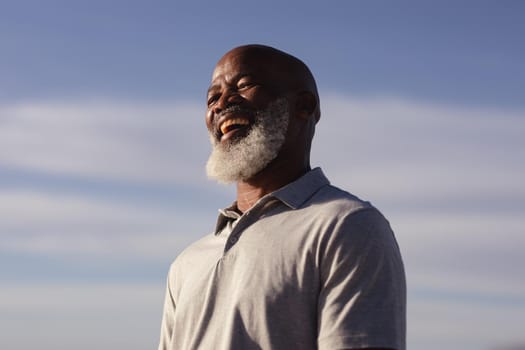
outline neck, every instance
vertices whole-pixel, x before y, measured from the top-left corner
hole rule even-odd
[[[272,192],[296,180],[310,170],[309,164],[298,167],[293,167],[276,164],[270,164],[270,165],[247,181],[241,181],[237,183],[237,207],[239,211],[243,213],[248,210],[261,198],[267,194]]]

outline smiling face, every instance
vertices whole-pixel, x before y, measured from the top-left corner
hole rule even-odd
[[[232,142],[246,136],[254,124],[255,113],[264,109],[278,97],[283,97],[283,86],[278,86],[275,72],[267,58],[259,55],[254,51],[239,49],[228,53],[219,61],[214,71],[211,84],[208,90],[206,121],[208,129],[217,142]]]
[[[214,135],[210,134],[210,138],[213,146],[212,152],[206,165],[206,170],[209,177],[224,183],[229,183],[239,181],[247,181],[262,170],[273,160],[277,157],[285,141],[290,117],[285,99],[281,98],[269,104],[266,109],[256,111],[253,117],[253,124],[246,126],[239,124],[241,128],[249,128],[248,131],[237,129],[236,134],[231,134],[233,130],[225,133],[229,140],[218,141]],[[244,119],[242,118],[229,119],[236,123],[235,119]],[[246,136],[237,136],[246,132]]]
[[[216,65],[207,97],[206,123],[213,149],[207,164],[208,176],[227,183],[231,182],[253,180],[256,174],[264,177],[263,170],[273,171],[279,167],[279,175],[288,178],[295,174],[304,173],[309,167],[309,150],[316,122],[319,118],[318,99],[315,83],[309,70],[303,62],[281,51],[269,47],[257,45],[249,45],[236,48],[224,55]]]
[[[271,68],[267,57],[262,57],[249,50],[238,49],[226,54],[218,63],[213,74],[211,86],[208,91],[206,122],[208,128],[213,149],[206,167],[208,176],[226,183],[247,180],[263,169],[276,157],[285,141],[289,123],[288,102],[283,93],[283,86],[275,86],[277,79],[271,79],[275,72]]]

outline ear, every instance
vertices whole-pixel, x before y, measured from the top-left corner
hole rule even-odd
[[[296,111],[298,116],[302,119],[308,119],[316,115],[317,106],[318,102],[314,94],[309,91],[303,91],[298,93],[296,101]]]

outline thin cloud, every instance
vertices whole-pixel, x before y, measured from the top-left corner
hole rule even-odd
[[[494,110],[424,104],[392,98],[364,99],[333,95],[323,97],[323,114],[314,143],[312,166],[321,165],[333,183],[376,204],[391,221],[405,259],[409,291],[409,345],[419,349],[433,343],[438,348],[488,348],[493,345],[519,341],[519,329],[504,324],[524,324],[525,304],[522,296],[525,292],[522,216],[525,205],[525,190],[522,180],[525,176],[525,112],[520,110]],[[0,167],[32,175],[30,188],[24,188],[24,182],[0,182],[0,250],[9,254],[8,266],[15,266],[29,255],[60,257],[73,267],[92,258],[109,270],[116,260],[167,262],[190,242],[209,232],[216,217],[215,206],[229,205],[233,195],[205,178],[203,168],[209,149],[200,103],[187,102],[183,104],[152,105],[135,103],[38,103],[0,107]],[[56,186],[53,176],[61,180],[75,179],[66,187]],[[17,291],[11,290],[2,300],[16,300]],[[57,329],[66,321],[66,316],[56,321]],[[147,197],[148,189],[154,189],[155,195]],[[26,313],[29,309],[22,304],[16,304]],[[60,295],[59,285],[50,289]],[[167,191],[172,191],[168,198],[160,195]],[[93,181],[99,185],[93,192]],[[20,283],[28,282],[20,275]]]
[[[520,181],[525,175],[525,143],[522,136],[525,132],[525,111],[494,110],[431,105],[393,99],[354,99],[335,96],[324,99],[323,115],[314,147],[314,159],[328,169],[336,183],[343,184],[348,188],[362,188],[376,198],[391,196],[424,197],[444,195],[448,197],[486,193],[490,195],[501,194],[519,194],[525,198],[525,190]]]
[[[106,179],[161,183],[193,183],[204,178],[201,171],[209,148],[201,109],[185,105],[166,105],[100,104],[70,104],[37,103],[33,104],[0,107],[0,165],[50,173],[80,175]]]
[[[211,216],[209,222],[213,221],[214,213],[203,213],[191,212],[182,208],[176,210],[172,207],[140,205],[140,203],[124,203],[101,198],[86,198],[77,195],[46,192],[4,191],[0,196],[0,250],[5,252],[51,256],[64,256],[73,259],[83,257],[142,259],[162,261],[173,258],[174,252],[178,252],[192,241],[210,231],[213,225],[209,223],[206,228],[199,224],[206,215]]]
[[[29,349],[36,348],[44,350],[61,349],[76,349],[85,350],[97,348],[110,349],[143,349],[150,348],[158,342],[158,334],[162,309],[163,289],[156,285],[110,283],[102,285],[61,283],[57,284],[38,284],[30,283],[16,286],[3,285],[0,291],[0,309],[2,313],[0,324],[2,331],[0,343],[3,349]],[[27,336],[27,325],[31,324],[31,336]],[[90,336],[85,336],[88,329]]]

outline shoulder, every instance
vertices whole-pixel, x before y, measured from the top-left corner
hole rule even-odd
[[[221,246],[219,243],[220,239],[212,233],[209,233],[191,244],[184,249],[178,255],[172,263],[170,267],[170,274],[180,273],[184,271],[191,270],[195,267],[195,262],[202,262],[215,259],[217,254],[221,254]]]
[[[344,218],[352,215],[364,210],[373,210],[377,211],[370,202],[362,199],[351,193],[330,184],[328,184],[318,189],[304,204],[304,207],[312,207],[316,210],[328,216],[334,216],[337,218]]]
[[[319,189],[305,204],[305,207],[309,207],[318,219],[320,221],[324,222],[324,227],[328,228],[325,232],[325,239],[334,240],[340,243],[346,242],[354,247],[359,246],[359,244],[372,245],[388,245],[397,248],[397,243],[389,222],[378,209],[368,201],[362,199],[351,193],[329,184]]]

